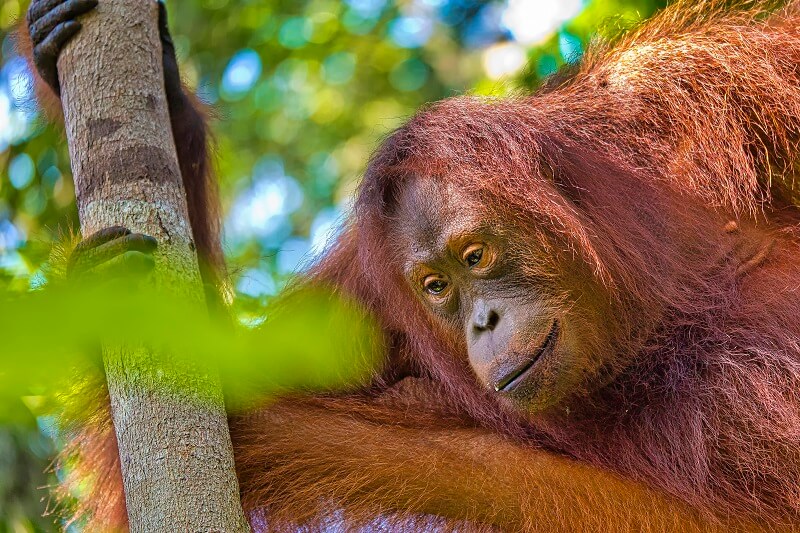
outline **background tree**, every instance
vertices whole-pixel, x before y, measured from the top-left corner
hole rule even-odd
[[[218,144],[217,160],[225,211],[225,246],[237,294],[235,312],[243,322],[258,321],[263,304],[278,291],[292,271],[319,250],[337,224],[370,153],[382,137],[425,102],[468,91],[489,95],[529,89],[565,62],[576,59],[599,27],[605,36],[652,13],[664,0],[514,0],[489,2],[474,0],[354,0],[264,1],[194,0],[168,3],[172,32],[185,78],[201,97],[213,104],[219,118],[213,125]],[[0,0],[0,261],[0,288],[20,292],[40,284],[46,276],[41,268],[58,227],[78,226],[68,154],[62,128],[45,124],[30,93],[30,74],[14,50],[10,29],[27,7],[27,0]],[[24,531],[46,529],[49,522],[37,518],[45,492],[34,490],[41,481],[28,482],[23,472],[44,470],[54,449],[38,432],[51,433],[52,421],[37,408],[41,401],[34,392],[23,399],[31,416],[15,422],[12,444],[33,466],[0,471],[0,521]],[[42,317],[41,329],[46,332],[51,317]]]

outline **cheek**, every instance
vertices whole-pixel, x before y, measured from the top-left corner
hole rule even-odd
[[[611,339],[603,319],[598,316],[598,311],[587,305],[579,307],[576,302],[563,299],[563,305],[553,306],[561,325],[561,331],[553,353],[537,363],[536,371],[525,384],[507,396],[505,400],[519,410],[529,413],[537,413],[552,409],[564,404],[568,399],[582,396],[594,389],[601,381],[600,374],[605,374],[608,362],[614,359],[614,352],[611,347]]]
[[[569,397],[585,395],[603,384],[605,380],[601,377],[617,357],[613,347],[612,336],[603,316],[599,316],[594,308],[586,306],[580,309],[572,308],[565,318],[565,324],[558,355],[551,366],[545,370],[554,397],[559,400]]]
[[[565,311],[565,321],[569,327],[565,329],[565,344],[569,345],[570,351],[583,354],[588,357],[594,357],[596,352],[606,352],[611,344],[609,317],[613,316],[613,311],[607,306],[592,304],[600,302],[593,302],[586,298],[578,301],[583,305],[574,304]]]
[[[586,385],[592,380],[588,377],[595,374],[601,363],[593,357],[593,350],[587,348],[587,340],[584,336],[585,328],[577,328],[565,318],[558,342],[554,350],[546,359],[542,359],[537,365],[536,372],[521,386],[506,396],[506,400],[518,410],[530,413],[538,413],[552,409],[564,403],[565,399],[584,393],[588,390]]]

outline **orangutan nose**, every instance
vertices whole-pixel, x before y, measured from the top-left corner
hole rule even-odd
[[[475,333],[478,334],[485,331],[493,331],[498,324],[500,317],[499,313],[483,299],[478,299],[475,303],[472,316],[472,325]]]

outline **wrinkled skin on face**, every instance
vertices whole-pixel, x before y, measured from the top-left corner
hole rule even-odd
[[[603,290],[593,280],[588,268],[570,253],[564,257],[538,250],[524,230],[514,226],[513,218],[493,215],[475,198],[470,198],[451,184],[436,179],[414,179],[400,191],[395,212],[395,229],[405,278],[414,292],[432,314],[464,339],[470,364],[480,384],[496,393],[513,408],[531,413],[553,408],[586,391],[588,384],[600,382],[597,373],[608,369],[602,364],[613,341],[606,323],[612,311]]]

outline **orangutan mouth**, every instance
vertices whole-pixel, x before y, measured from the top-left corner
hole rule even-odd
[[[533,354],[530,359],[509,373],[504,377],[498,381],[494,388],[496,392],[512,390],[518,384],[522,381],[522,379],[539,359],[548,352],[552,351],[559,331],[559,324],[558,320],[554,320],[550,330],[542,344]]]

